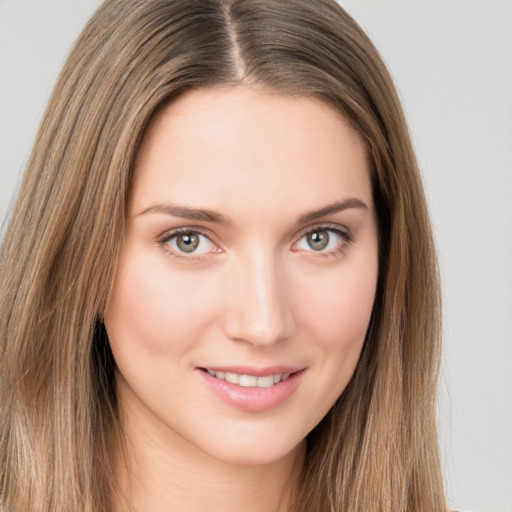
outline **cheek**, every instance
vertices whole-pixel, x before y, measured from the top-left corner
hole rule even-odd
[[[198,336],[190,335],[199,332],[217,316],[214,307],[215,283],[208,282],[208,276],[192,272],[172,272],[164,254],[158,254],[152,249],[152,253],[141,250],[128,250],[121,262],[116,280],[105,315],[105,320],[113,350],[120,345],[124,348],[130,345],[132,349],[143,349],[153,352],[179,351],[185,349],[190,340],[197,340]]]
[[[377,277],[377,265],[370,261],[367,265],[363,264],[355,268],[342,268],[322,280],[321,284],[317,281],[307,287],[308,293],[301,293],[302,299],[300,309],[305,328],[310,332],[310,336],[317,341],[319,348],[347,357],[347,355],[354,353],[357,361],[366,333],[372,312],[375,296]]]
[[[311,409],[305,429],[310,429],[319,423],[343,392],[353,375],[360,356],[374,304],[377,278],[377,268],[376,258],[363,258],[359,264],[341,265],[322,274],[317,273],[315,280],[310,276],[302,282],[303,288],[297,308],[301,319],[300,330],[304,335],[305,342],[312,351],[312,378],[308,383],[311,396],[315,397],[315,406]]]

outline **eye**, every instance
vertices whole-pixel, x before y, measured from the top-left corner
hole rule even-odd
[[[194,255],[207,253],[216,251],[216,245],[206,236],[198,232],[192,231],[177,232],[166,239],[165,244],[173,251],[182,255],[187,254],[194,254]]]
[[[300,250],[319,252],[327,252],[342,248],[343,244],[349,241],[349,235],[339,230],[331,228],[319,228],[307,233],[298,241],[296,246]]]

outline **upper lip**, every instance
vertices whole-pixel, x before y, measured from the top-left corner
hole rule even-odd
[[[241,375],[249,375],[258,377],[279,374],[291,374],[296,373],[304,369],[305,367],[285,365],[276,365],[264,367],[238,366],[211,365],[213,366],[203,366],[199,368],[216,372],[222,372],[233,373]]]

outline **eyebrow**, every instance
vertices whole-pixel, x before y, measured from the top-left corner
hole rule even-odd
[[[366,211],[369,210],[368,206],[361,200],[357,198],[349,198],[342,201],[338,201],[318,210],[312,211],[307,213],[300,216],[297,222],[299,224],[305,224],[313,221],[325,216],[334,214],[349,209],[354,208],[358,208]]]
[[[231,221],[218,212],[207,209],[199,209],[169,204],[157,204],[149,207],[138,214],[138,216],[150,213],[161,213],[190,220],[209,222],[225,225],[230,225]],[[367,211],[369,208],[363,201],[357,198],[349,198],[342,201],[335,202],[320,209],[309,212],[302,215],[297,219],[297,224],[305,224],[316,220],[322,217],[338,213],[347,209],[358,208]]]
[[[205,209],[187,208],[189,207],[167,204],[157,204],[147,208],[138,215],[143,215],[149,213],[161,213],[190,220],[210,222],[227,225],[230,224],[229,220],[219,213],[211,210]]]

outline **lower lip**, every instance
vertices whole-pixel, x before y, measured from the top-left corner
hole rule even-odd
[[[278,406],[291,396],[297,388],[304,373],[304,369],[289,376],[289,378],[270,387],[265,388],[249,387],[244,387],[230,383],[212,376],[203,370],[197,369],[197,371],[211,390],[225,403],[240,410],[248,412],[261,412],[270,410]]]

